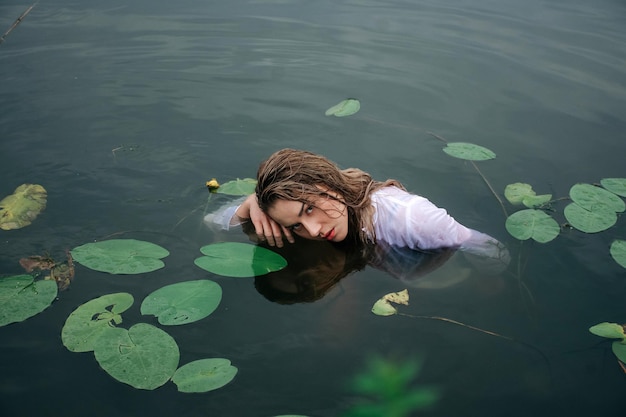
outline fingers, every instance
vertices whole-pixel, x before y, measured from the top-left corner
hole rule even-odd
[[[271,246],[283,247],[283,234],[290,243],[294,242],[293,236],[290,230],[285,228],[274,221],[262,211],[260,209],[257,204],[250,204],[250,217],[255,229],[257,236],[260,241],[266,241]]]
[[[283,247],[284,243],[283,234],[289,243],[295,242],[293,236],[289,230],[283,227],[268,217],[266,221],[260,222],[260,226],[255,228],[257,236],[260,241],[266,241],[271,246]]]
[[[289,229],[282,226],[280,226],[282,230],[283,233],[287,239],[289,243],[294,243],[295,241],[293,235]]]
[[[265,241],[271,246],[283,247],[283,240],[282,229],[277,223],[272,220],[268,218],[267,222],[263,222],[263,227],[261,231],[257,230],[257,234],[262,241]]]

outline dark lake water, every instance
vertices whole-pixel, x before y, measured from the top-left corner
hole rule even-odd
[[[626,238],[624,218],[608,231],[589,235],[570,229],[548,244],[516,241],[505,231],[502,208],[472,165],[442,153],[442,144],[429,131],[452,141],[472,142],[492,149],[498,157],[478,166],[500,195],[508,183],[527,182],[538,192],[566,198],[572,184],[626,176],[626,4],[620,0],[473,0],[356,0],[145,1],[41,0],[0,45],[0,196],[10,195],[20,183],[41,183],[48,191],[48,207],[30,227],[0,233],[0,274],[22,274],[18,259],[45,252],[62,259],[64,250],[111,236],[149,240],[171,251],[162,270],[137,276],[113,276],[77,266],[75,282],[46,311],[28,320],[0,328],[0,413],[4,416],[271,416],[293,414],[320,417],[339,416],[354,399],[346,387],[350,377],[362,371],[368,357],[423,359],[425,366],[414,383],[440,387],[443,398],[423,416],[555,416],[622,415],[626,377],[611,352],[610,343],[589,333],[588,327],[603,321],[626,323],[626,272],[608,254],[611,241]],[[241,232],[213,232],[202,223],[203,214],[220,203],[214,198],[207,204],[206,180],[254,177],[259,161],[283,146],[323,153],[343,167],[358,166],[379,179],[392,177],[446,209],[460,222],[506,242],[514,258],[508,271],[490,277],[464,264],[457,255],[419,286],[410,288],[411,304],[402,310],[408,314],[445,317],[515,339],[510,341],[446,322],[402,316],[378,317],[369,312],[374,302],[385,293],[406,289],[406,284],[370,267],[347,276],[318,302],[287,305],[271,302],[258,292],[253,279],[233,279],[211,275],[192,264],[201,246],[221,240],[248,242]],[[60,331],[68,315],[80,304],[105,294],[127,290],[137,303],[124,317],[124,325],[156,321],[139,313],[138,300],[168,283],[205,278],[219,282],[225,293],[218,311],[198,323],[166,329],[180,345],[182,364],[203,357],[227,357],[240,371],[226,387],[204,394],[181,394],[171,382],[153,391],[140,391],[115,380],[99,368],[92,354],[70,353],[61,343]],[[0,32],[4,32],[32,3],[4,0],[0,5]],[[325,117],[324,110],[350,96],[361,100],[361,111],[347,118]],[[554,217],[563,224],[563,204],[556,204]],[[303,249],[295,258],[311,256]]]

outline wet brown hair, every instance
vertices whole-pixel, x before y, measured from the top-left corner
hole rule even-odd
[[[393,179],[389,179],[383,182],[373,180],[369,174],[357,168],[340,169],[336,164],[325,157],[308,151],[289,149],[283,149],[274,153],[260,165],[257,174],[256,194],[260,208],[265,212],[278,200],[296,201],[308,204],[320,197],[333,198],[346,205],[348,212],[348,239],[352,239],[355,243],[366,244],[375,242],[375,234],[373,224],[374,208],[371,203],[371,193],[383,187],[392,186],[404,189],[401,183]],[[328,191],[338,194],[339,198],[329,195]]]

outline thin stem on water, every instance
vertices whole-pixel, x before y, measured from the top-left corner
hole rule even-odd
[[[9,33],[19,25],[26,16],[35,6],[38,2],[39,1],[37,1],[29,7],[18,17],[7,31],[1,36],[0,37],[0,45],[9,34]]]
[[[539,354],[545,361],[548,367],[551,368],[550,362],[547,356],[538,348],[528,343],[494,332],[470,325],[451,319],[443,317],[437,316],[413,315],[402,313],[396,313],[400,315],[413,318],[435,320],[442,321],[454,324],[492,336],[517,343],[527,347],[533,350]]]
[[[500,205],[504,214],[505,218],[507,218],[508,214],[504,204],[502,200],[490,183],[485,176],[478,167],[474,161],[469,161],[480,176],[483,180]],[[443,142],[447,144],[449,142],[445,138],[432,132],[426,132],[430,135]]]
[[[398,315],[401,315],[414,318],[425,319],[437,320],[446,322],[454,324],[474,330],[490,335],[512,341],[516,341],[513,338],[506,336],[501,335],[497,333],[470,325],[451,319],[443,317],[437,316],[412,315],[404,313],[398,313]]]

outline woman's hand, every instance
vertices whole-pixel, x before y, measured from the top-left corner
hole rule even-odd
[[[262,211],[258,204],[256,194],[252,194],[244,201],[236,212],[237,216],[250,219],[254,226],[256,233],[260,241],[266,241],[271,246],[283,247],[283,234],[291,244],[295,241],[290,230],[278,224]]]

